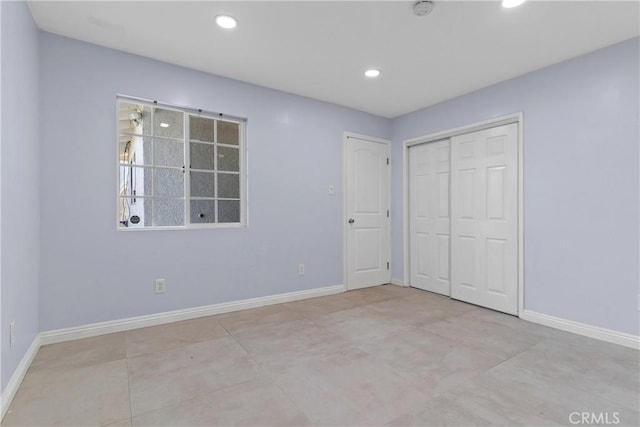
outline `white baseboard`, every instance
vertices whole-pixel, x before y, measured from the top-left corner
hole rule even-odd
[[[40,337],[41,345],[50,344],[124,331],[202,317],[276,304],[340,293],[345,291],[343,284],[334,286],[274,295],[186,309],[103,322],[56,330],[41,332]]]
[[[392,278],[390,282],[390,284],[391,284],[398,286],[403,287],[405,286],[402,279]]]
[[[4,390],[0,396],[0,421],[2,420],[6,413],[27,372],[41,345],[40,334],[37,334],[34,338],[13,374]]]
[[[636,349],[640,349],[640,337],[633,335],[569,320],[527,310],[523,310],[519,318],[546,326],[562,330],[584,336]]]

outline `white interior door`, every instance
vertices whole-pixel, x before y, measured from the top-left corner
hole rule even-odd
[[[347,136],[345,140],[346,160],[346,229],[347,289],[355,289],[383,284],[390,282],[390,229],[389,206],[390,200],[389,147],[388,143]]]
[[[452,262],[451,277],[451,294],[453,298],[512,314],[517,314],[518,286],[517,256],[518,252],[517,231],[518,175],[517,171],[518,147],[518,124],[511,124],[451,138],[451,258]]]
[[[409,147],[409,170],[410,250],[410,286],[450,296],[449,267],[449,244],[450,236],[449,199],[450,143],[448,139]]]

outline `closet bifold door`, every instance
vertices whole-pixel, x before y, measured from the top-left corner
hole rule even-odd
[[[409,175],[410,247],[410,286],[449,296],[450,292],[449,273],[449,242],[450,238],[449,209],[449,196],[450,146],[449,139],[414,146],[409,149]]]
[[[517,314],[518,296],[518,124],[510,124],[450,138],[451,140],[451,297],[457,299],[511,314]]]

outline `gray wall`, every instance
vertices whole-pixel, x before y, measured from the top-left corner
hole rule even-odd
[[[3,390],[39,330],[38,317],[39,247],[39,146],[38,33],[25,2],[4,2],[0,3],[2,12],[1,43],[2,90],[1,105],[2,122],[1,133],[1,243],[0,256],[1,274],[1,313],[0,326],[3,330],[1,343],[2,361],[1,385]],[[10,349],[8,335],[10,321],[16,322],[16,343]]]
[[[391,121],[345,108],[183,68],[41,32],[41,150],[41,271],[40,328],[47,330],[261,296],[342,284],[342,132],[346,130],[379,137],[391,137]],[[248,118],[248,229],[116,232],[116,94],[124,94]],[[166,278],[167,293],[154,295],[155,278]],[[297,276],[297,264],[306,263],[306,276]],[[329,184],[339,189],[334,197],[328,195]]]
[[[404,140],[520,111],[524,113],[524,163],[525,309],[636,335],[639,331],[638,301],[639,285],[639,100],[639,39],[636,38],[398,118],[393,123],[393,156],[395,163],[393,171],[393,277],[400,279],[403,275],[402,194],[402,144]]]

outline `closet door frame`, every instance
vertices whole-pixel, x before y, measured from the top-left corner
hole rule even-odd
[[[408,169],[409,165],[409,147],[417,145],[444,139],[477,131],[514,123],[518,124],[518,154],[517,158],[518,170],[518,195],[517,206],[518,212],[517,219],[518,255],[518,316],[522,316],[524,308],[524,186],[523,178],[524,174],[524,164],[523,113],[520,112],[483,121],[409,139],[403,141],[403,257],[404,263],[403,286],[409,286],[410,278],[410,231],[409,192],[410,178]]]

